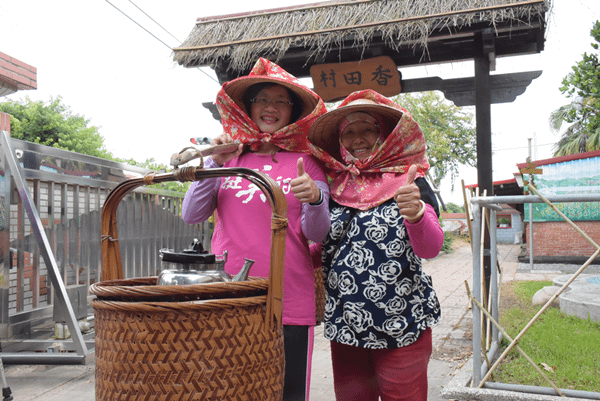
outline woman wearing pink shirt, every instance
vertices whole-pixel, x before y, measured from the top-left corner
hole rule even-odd
[[[216,103],[222,120],[224,135],[220,137],[219,142],[238,141],[240,145],[237,151],[227,154],[215,155],[205,161],[205,168],[224,167],[245,167],[265,173],[279,184],[285,195],[288,206],[288,223],[285,254],[283,316],[285,360],[284,400],[303,401],[308,400],[315,316],[314,272],[309,250],[309,241],[322,242],[329,229],[329,190],[325,175],[313,157],[309,153],[307,135],[310,124],[327,111],[321,98],[276,64],[261,58],[248,75],[225,83],[217,95]],[[216,222],[211,249],[214,254],[229,253],[225,269],[235,275],[244,263],[245,257],[256,261],[251,270],[251,276],[268,276],[270,260],[271,208],[262,192],[253,184],[239,177],[225,177],[194,182],[183,199],[182,218],[188,223],[193,224],[207,220],[216,210]]]

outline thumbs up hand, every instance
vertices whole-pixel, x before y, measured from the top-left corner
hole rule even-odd
[[[304,203],[315,203],[319,201],[321,195],[319,189],[308,173],[304,172],[304,167],[303,158],[299,158],[297,162],[297,178],[293,179],[290,184],[292,193],[294,193],[295,198]]]
[[[414,223],[419,221],[424,211],[425,206],[421,199],[419,187],[414,182],[417,171],[417,166],[411,165],[407,173],[407,177],[405,183],[394,194],[394,198],[397,203],[402,216],[411,223]]]

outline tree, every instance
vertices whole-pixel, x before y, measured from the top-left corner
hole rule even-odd
[[[11,115],[11,136],[15,138],[80,153],[107,159],[113,159],[112,154],[104,148],[104,138],[98,133],[99,127],[89,126],[90,120],[81,115],[74,114],[69,107],[62,103],[62,99],[60,96],[46,103],[39,101],[35,102],[27,97],[21,101],[8,101],[0,103],[0,110]]]
[[[165,172],[171,169],[165,165],[157,164],[152,157],[143,162],[138,162],[132,159],[124,159],[115,157],[104,147],[104,139],[99,133],[99,127],[89,126],[90,120],[83,116],[74,114],[68,106],[62,103],[62,99],[59,95],[56,99],[51,98],[47,104],[41,101],[34,102],[27,97],[21,101],[8,101],[0,103],[0,110],[11,115],[11,136],[14,138],[67,150],[131,165]],[[168,182],[149,186],[157,188],[185,193],[191,183]]]
[[[555,132],[559,132],[564,122],[570,124],[561,135],[559,142],[555,146],[554,156],[561,156],[595,150],[600,150],[600,64],[598,51],[600,42],[600,21],[596,21],[591,31],[591,35],[596,43],[591,43],[592,48],[597,52],[592,54],[584,53],[582,60],[572,67],[572,71],[563,79],[560,91],[573,101],[569,104],[561,107],[552,113],[549,119],[551,129]]]
[[[427,155],[431,166],[430,170],[434,186],[439,187],[441,180],[450,173],[452,185],[458,174],[458,170],[461,165],[475,166],[476,158],[476,132],[472,113],[462,109],[447,101],[436,92],[431,91],[417,94],[401,94],[392,99],[399,105],[409,111],[422,128],[427,142]]]
[[[465,213],[465,209],[464,206],[461,206],[451,202],[446,205],[449,213]]]
[[[124,159],[116,158],[115,160],[119,162],[134,166],[150,169],[159,172],[163,172],[172,171],[172,168],[167,166],[163,164],[157,164],[154,158],[147,159],[143,162],[138,162],[133,159]],[[182,193],[186,193],[188,189],[191,184],[191,182],[170,181],[161,183],[149,185],[149,187],[156,188],[178,192]]]

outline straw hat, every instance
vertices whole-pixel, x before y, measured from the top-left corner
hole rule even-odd
[[[309,141],[316,146],[322,149],[335,158],[341,160],[339,148],[339,132],[338,127],[339,123],[346,115],[356,112],[366,112],[372,114],[379,114],[388,120],[389,127],[393,129],[398,123],[403,114],[402,110],[378,103],[370,99],[360,98],[341,106],[334,110],[328,112],[317,119],[312,125],[308,134]]]
[[[282,78],[274,76],[256,75],[249,75],[235,79],[224,84],[223,89],[232,100],[243,110],[245,110],[245,106],[243,102],[243,96],[250,86],[260,83],[272,83],[281,85],[289,89],[297,95],[302,100],[302,110],[299,119],[304,118],[314,110],[318,103],[319,99],[317,95],[309,89],[298,83],[295,83],[289,79]],[[290,77],[295,78],[290,75]]]

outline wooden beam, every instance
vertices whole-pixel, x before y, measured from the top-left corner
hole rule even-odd
[[[431,77],[429,78],[421,78],[409,80],[402,80],[401,84],[403,93],[418,92],[438,90],[444,93],[445,97],[459,107],[475,105],[475,85],[473,77],[452,79],[442,79],[439,77]],[[528,72],[493,75],[490,76],[491,104],[506,103],[513,102],[517,96],[523,94],[531,82],[542,74],[542,71],[530,71]]]

